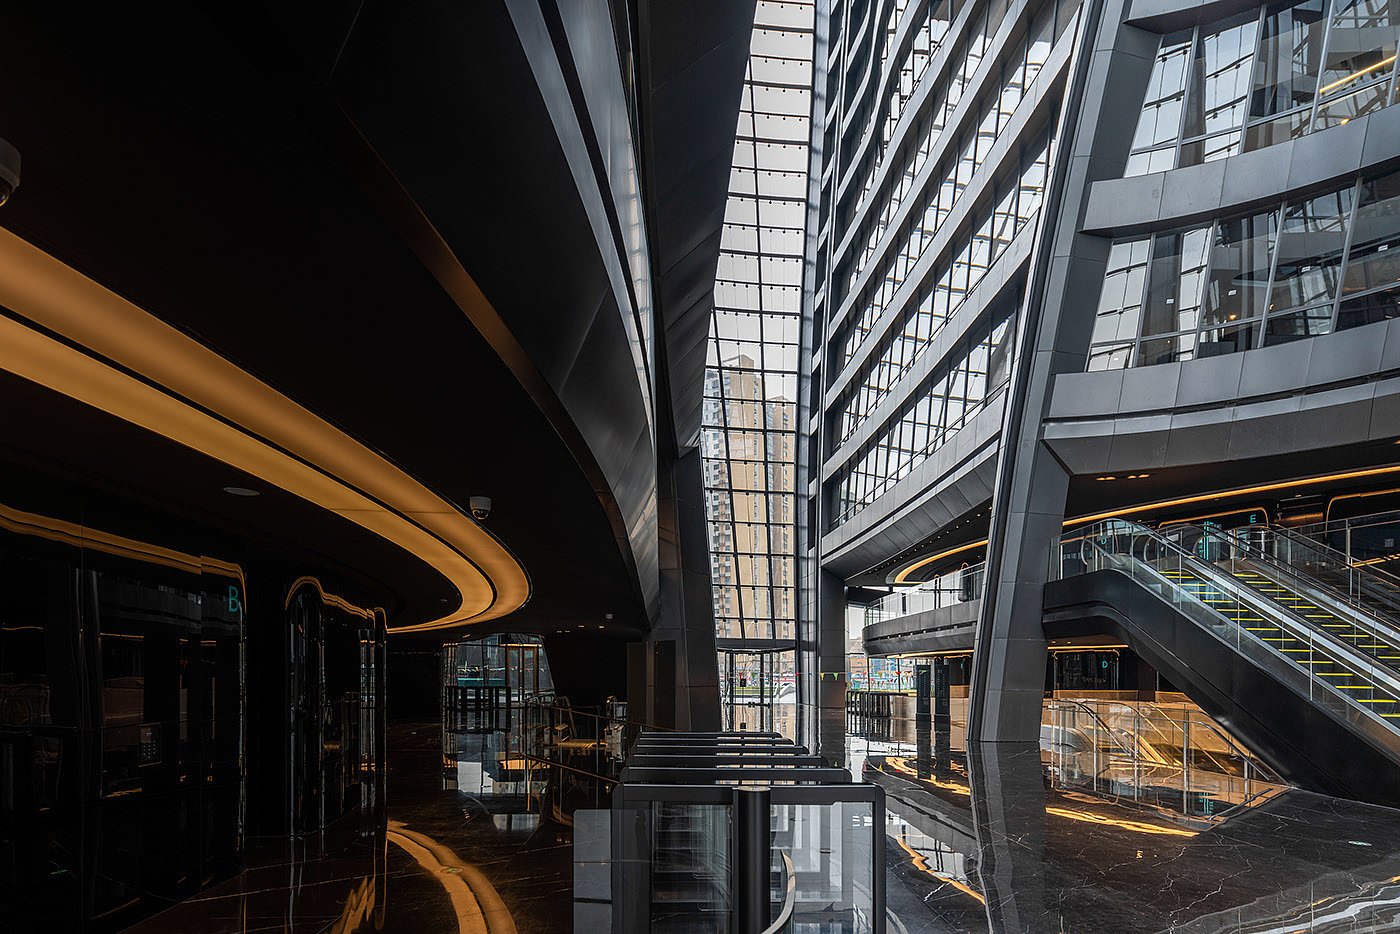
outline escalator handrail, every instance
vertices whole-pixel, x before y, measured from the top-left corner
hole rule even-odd
[[[1356,567],[1347,554],[1324,541],[1298,531],[1273,524],[1269,524],[1264,527],[1293,541],[1297,541],[1335,555],[1339,561],[1352,567]],[[1376,576],[1395,588],[1400,589],[1400,578],[1388,571],[1373,567],[1365,567],[1365,571]],[[1378,514],[1370,518],[1400,517],[1400,512]],[[1334,530],[1323,528],[1321,534],[1329,534]],[[1361,526],[1358,528],[1366,528],[1369,526]]]
[[[1115,732],[1102,718],[1097,712],[1081,701],[1070,698],[1052,698],[1048,701],[1052,708],[1057,704],[1068,704],[1083,708],[1093,719],[1099,723],[1110,738],[1114,740],[1120,753],[1126,749],[1121,742],[1117,742]],[[1106,761],[1100,772],[1111,767],[1111,762]]]
[[[1349,595],[1341,592],[1338,588],[1250,543],[1238,530],[1227,530],[1220,533],[1229,539],[1232,547],[1242,548],[1252,560],[1260,560],[1284,575],[1295,578],[1305,586],[1318,589],[1333,602],[1345,607],[1349,616],[1355,616],[1349,621],[1362,623],[1360,628],[1370,631],[1371,635],[1389,640],[1400,646],[1400,615],[1394,621],[1376,617],[1377,611],[1355,604]]]
[[[1183,556],[1194,569],[1206,572],[1213,584],[1236,601],[1261,613],[1276,617],[1279,622],[1287,623],[1296,639],[1301,632],[1310,644],[1319,645],[1329,654],[1360,672],[1374,672],[1386,692],[1400,701],[1400,672],[1391,671],[1377,659],[1363,654],[1323,629],[1315,627],[1290,608],[1255,591],[1195,552],[1154,529],[1130,522],[1123,523],[1137,528],[1143,537],[1164,545]],[[1134,557],[1154,572],[1147,560]],[[1197,602],[1212,612],[1216,611],[1197,598]],[[1193,527],[1207,535],[1218,533]],[[1163,576],[1168,585],[1173,582]],[[1350,697],[1337,691],[1340,697]]]
[[[1331,558],[1352,572],[1358,574],[1361,581],[1371,580],[1376,582],[1380,589],[1394,595],[1397,601],[1397,610],[1400,610],[1400,580],[1389,572],[1379,568],[1358,566],[1343,552],[1326,543],[1276,525],[1265,525],[1264,529],[1274,535],[1303,547],[1311,548]]]
[[[1313,628],[1292,611],[1250,590],[1212,564],[1152,529],[1124,520],[1110,520],[1124,526],[1137,537],[1142,537],[1165,546],[1186,558],[1192,567],[1205,572],[1219,588],[1241,603],[1285,620],[1292,630],[1306,632],[1309,644],[1319,644],[1329,654],[1360,672],[1374,672],[1373,681],[1380,680],[1384,691],[1400,701],[1400,681],[1390,671],[1379,666],[1376,660],[1360,655],[1351,647],[1322,630]],[[1338,697],[1370,714],[1369,710],[1325,681],[1317,678],[1259,640],[1251,633],[1249,637],[1270,650],[1272,657],[1283,657],[1294,670],[1301,671],[1309,681],[1319,684]],[[1159,577],[1164,584],[1190,594],[1186,589],[1164,577],[1146,560],[1133,554],[1132,559]],[[1228,618],[1192,594],[1193,601],[1206,611],[1229,622]],[[1123,557],[1104,550],[1089,534],[1082,537],[1107,557]],[[1385,725],[1391,733],[1400,733],[1400,728],[1385,721]]]

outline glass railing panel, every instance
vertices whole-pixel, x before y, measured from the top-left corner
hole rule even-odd
[[[1145,702],[1111,702],[1057,699],[1046,702],[1043,712],[1042,747],[1054,783],[1133,801],[1139,805],[1198,818],[1216,816],[1231,807],[1275,794],[1287,787],[1271,770],[1231,739],[1201,711],[1184,705],[1161,706]]]
[[[794,804],[774,803],[771,810],[775,861],[785,854],[790,860],[798,882],[793,918],[793,930],[839,930],[859,934],[876,931],[874,899],[875,879],[874,845],[884,843],[874,831],[874,805],[867,801],[839,801],[816,804]],[[824,926],[836,922],[835,929]]]
[[[683,919],[705,931],[728,932],[731,915],[731,889],[729,860],[731,826],[730,807],[722,805],[663,802],[652,802],[648,816],[650,840],[650,885],[649,916],[653,928],[662,930],[667,923]]]
[[[986,565],[979,565],[963,568],[924,584],[901,589],[868,606],[863,614],[866,625],[969,602],[981,598]]]

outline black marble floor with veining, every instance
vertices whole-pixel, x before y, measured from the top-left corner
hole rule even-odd
[[[389,767],[387,819],[378,823],[355,812],[332,825],[326,832],[293,843],[251,845],[245,872],[134,927],[127,934],[180,931],[201,934],[272,932],[347,934],[354,932],[411,932],[415,934],[515,930],[522,934],[553,934],[572,930],[571,829],[529,809],[522,777],[510,755],[508,733],[498,730],[475,732],[429,723],[391,723],[388,732]]]
[[[902,934],[942,932],[1066,932],[1214,934],[1255,932],[1281,934],[1400,931],[1400,811],[1294,790],[1212,820],[1180,819],[1113,798],[1051,787],[1037,744],[989,744],[954,751],[911,768],[910,759],[858,740],[853,751],[866,777],[887,791],[886,841],[888,930]]]
[[[1206,819],[1184,817],[1119,799],[1052,784],[1038,744],[965,745],[959,734],[912,744],[848,735],[844,753],[853,773],[885,788],[886,930],[893,934],[976,932],[1044,934],[1362,934],[1400,930],[1400,812],[1295,790]],[[387,815],[380,823],[352,814],[321,835],[289,844],[252,846],[245,873],[136,926],[134,932],[438,932],[517,930],[522,934],[570,932],[575,915],[571,828],[537,812],[550,796],[530,798],[508,731],[447,729],[440,724],[391,724]],[[869,931],[869,923],[828,921],[820,931]],[[819,929],[800,923],[793,930],[813,934]]]

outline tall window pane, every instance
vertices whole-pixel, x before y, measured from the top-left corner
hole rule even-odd
[[[1264,19],[1264,30],[1253,81],[1251,116],[1262,117],[1286,113],[1312,104],[1318,84],[1326,22],[1324,0],[1306,0],[1267,14]]]
[[[1279,240],[1277,265],[1269,304],[1270,314],[1292,308],[1323,303],[1330,305],[1337,292],[1342,257],[1353,200],[1353,189],[1348,188],[1289,206],[1285,210]]]
[[[1209,227],[1158,236],[1154,242],[1147,297],[1141,332],[1143,339],[1139,348],[1137,365],[1149,365],[1189,358],[1194,349],[1198,315],[1204,282],[1204,269],[1209,239]]]
[[[1256,14],[1251,13],[1226,22],[1211,32],[1202,31],[1195,42],[1190,84],[1182,134],[1184,140],[1212,135],[1213,140],[1199,142],[1183,148],[1180,165],[1195,164],[1238,152],[1239,130],[1244,121],[1250,69],[1254,55],[1257,26]]]

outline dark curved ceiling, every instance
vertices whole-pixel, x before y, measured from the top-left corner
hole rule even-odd
[[[15,10],[6,25],[13,52],[0,59],[0,77],[20,92],[0,101],[0,133],[25,156],[21,187],[0,213],[1,224],[205,344],[383,454],[458,504],[481,492],[496,501],[487,526],[513,551],[532,576],[533,598],[508,624],[514,630],[543,630],[615,616],[615,625],[637,633],[645,624],[604,507],[566,445],[492,349],[364,197],[343,159],[307,119],[303,101],[221,27],[198,12],[172,2],[131,11],[95,7],[77,18],[46,4]],[[141,439],[107,416],[78,417],[68,402],[0,382],[4,403],[55,414],[50,430],[8,439],[22,449],[205,518],[225,510],[220,499],[229,468],[152,438]],[[356,539],[339,519],[315,520],[296,508],[262,509],[271,498],[230,518],[290,545],[308,537],[392,598],[386,602],[407,622],[441,596],[430,569],[411,570],[391,546]],[[121,458],[110,458],[111,438],[122,438]]]

